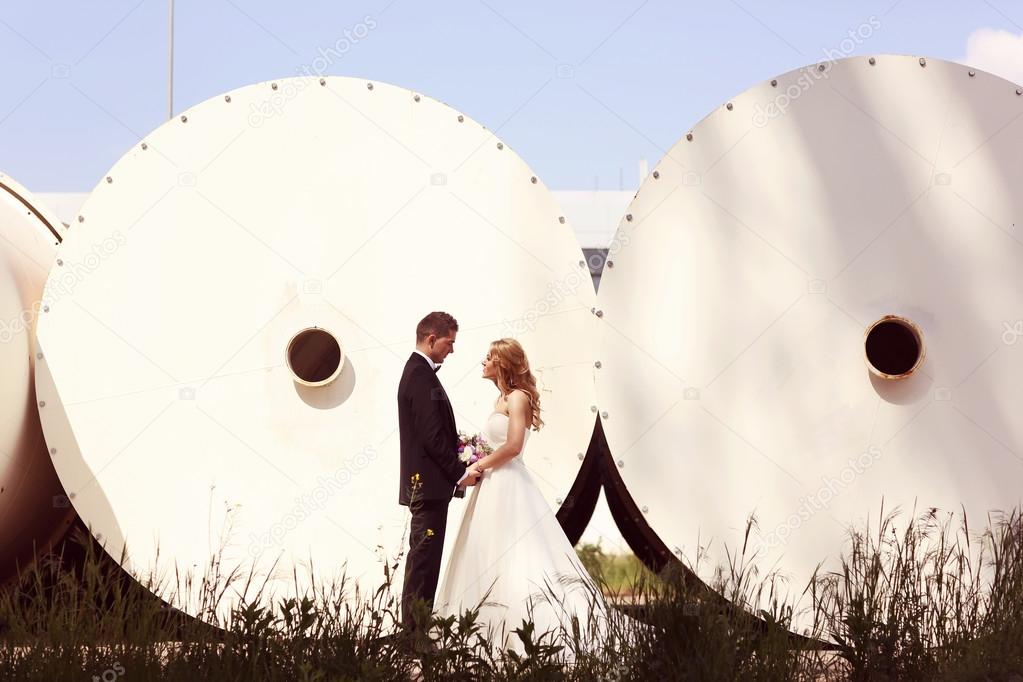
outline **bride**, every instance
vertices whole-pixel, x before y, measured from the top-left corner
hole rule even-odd
[[[483,363],[482,377],[493,381],[500,393],[482,432],[494,450],[474,465],[483,473],[468,499],[435,603],[439,616],[459,615],[469,608],[479,607],[478,623],[500,648],[525,653],[520,639],[514,632],[524,620],[534,622],[533,641],[561,644],[570,655],[570,646],[559,637],[562,632],[573,633],[573,617],[577,618],[581,640],[606,627],[607,606],[524,464],[523,456],[531,431],[542,428],[539,393],[522,346],[515,339],[505,338],[493,342]]]

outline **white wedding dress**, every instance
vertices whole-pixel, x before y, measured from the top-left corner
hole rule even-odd
[[[556,517],[534,482],[523,460],[530,435],[528,428],[522,450],[516,457],[486,472],[467,497],[465,509],[435,601],[435,609],[439,616],[459,615],[467,609],[480,606],[478,622],[496,645],[523,653],[522,641],[514,631],[525,620],[532,620],[535,626],[533,640],[552,630],[556,638],[563,627],[572,634],[572,616],[577,616],[584,647],[592,633],[605,631],[608,606],[580,561]],[[484,435],[495,450],[507,439],[509,416],[494,411],[485,424]],[[554,643],[565,645],[564,653],[569,660],[574,658],[567,643],[559,638]],[[545,635],[543,642],[552,643],[551,635]]]

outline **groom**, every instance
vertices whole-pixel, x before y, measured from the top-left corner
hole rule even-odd
[[[455,319],[445,312],[431,312],[419,322],[416,331],[416,348],[407,361],[398,389],[398,412],[400,447],[400,471],[399,504],[411,507],[410,549],[406,561],[401,611],[404,630],[410,634],[427,623],[416,623],[413,605],[417,599],[423,599],[431,609],[438,582],[449,503],[456,490],[464,494],[464,486],[476,485],[478,472],[465,466],[457,456],[458,439],[453,412],[445,392],[435,373],[446,356],[452,352],[458,327]]]

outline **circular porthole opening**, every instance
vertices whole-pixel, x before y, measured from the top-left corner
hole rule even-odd
[[[287,364],[297,382],[310,386],[321,386],[329,383],[337,377],[342,366],[343,354],[340,343],[330,332],[318,327],[313,327],[302,330],[293,336],[288,345],[286,353]]]
[[[886,315],[872,324],[866,331],[864,346],[866,362],[872,372],[885,379],[900,379],[909,375],[922,363],[924,356],[924,345],[922,333],[918,326],[906,318],[895,315]]]

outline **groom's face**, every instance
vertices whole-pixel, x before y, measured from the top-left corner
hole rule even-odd
[[[433,337],[434,342],[430,349],[430,355],[434,362],[441,363],[451,352],[452,354],[457,332],[452,330],[449,334],[441,337]]]

